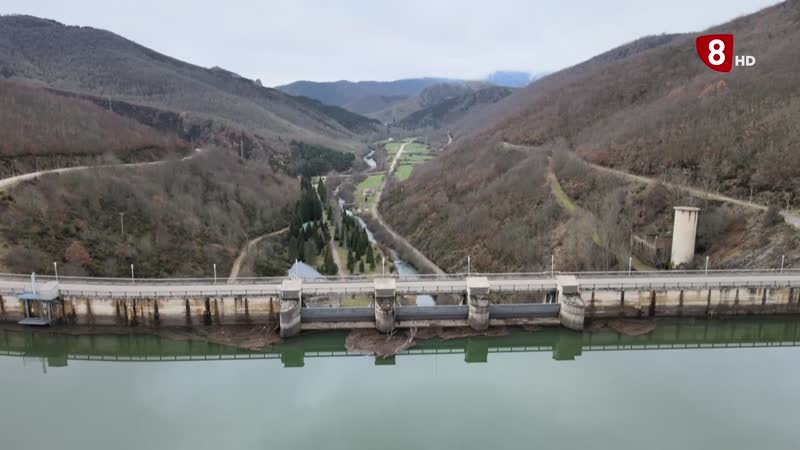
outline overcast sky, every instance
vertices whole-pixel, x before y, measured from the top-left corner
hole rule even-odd
[[[675,0],[654,2],[639,0],[566,0],[562,1],[504,0],[227,0],[218,2],[179,0],[142,0],[121,2],[102,0],[2,0],[0,14],[19,13],[54,19],[67,24],[107,29],[160,52],[205,67],[220,66],[249,78],[260,78],[265,85],[278,85],[301,79],[321,81],[338,80],[387,80],[423,76],[476,79],[496,70],[521,70],[534,73],[554,71],[574,64],[606,50],[648,34],[698,31],[778,2],[772,0]]]

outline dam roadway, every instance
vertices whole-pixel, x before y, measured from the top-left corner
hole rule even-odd
[[[750,271],[736,270],[732,271],[671,271],[655,272],[515,273],[493,274],[470,274],[488,278],[490,292],[501,293],[549,292],[557,289],[556,276],[574,275],[582,290],[611,289],[662,290],[673,289],[736,288],[800,288],[800,270],[756,270]],[[154,298],[276,296],[280,294],[281,283],[288,278],[241,278],[231,282],[211,279],[153,279],[60,277],[56,285],[61,296],[112,298]],[[467,274],[438,274],[407,277],[395,277],[397,295],[465,294],[467,290]],[[348,294],[370,294],[374,292],[374,277],[367,277],[331,278],[305,280],[301,283],[303,295]],[[14,295],[31,291],[30,275],[0,274],[0,294]],[[36,276],[40,289],[57,281],[53,276]]]

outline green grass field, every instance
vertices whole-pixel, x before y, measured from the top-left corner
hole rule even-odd
[[[380,188],[383,181],[383,174],[369,175],[366,179],[357,185],[355,193],[355,199],[359,209],[370,209],[374,203],[375,195]],[[369,188],[373,189],[373,194],[366,202],[364,198],[364,191]]]
[[[398,180],[402,181],[406,180],[410,176],[413,169],[413,165],[409,165],[403,164],[405,165],[398,165],[395,171],[395,175]]]
[[[388,155],[393,155],[397,153],[403,142],[399,142],[395,141],[393,142],[387,143],[384,147]]]
[[[404,155],[409,154],[426,154],[430,152],[430,149],[426,145],[415,142],[411,142],[406,145],[404,151]]]
[[[400,142],[393,142],[386,144],[385,149],[389,159],[393,158],[395,154],[399,151],[400,146],[405,142],[405,147],[396,167],[394,175],[399,181],[403,181],[409,178],[415,166],[433,158],[430,148],[426,145],[413,141],[413,137]]]

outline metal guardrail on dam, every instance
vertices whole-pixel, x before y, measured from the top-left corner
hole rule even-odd
[[[442,274],[405,276],[390,276],[396,280],[396,292],[400,295],[466,293],[466,277],[479,276],[488,278],[491,292],[531,292],[552,291],[556,289],[556,277],[570,274],[576,277],[581,289],[654,289],[750,288],[767,287],[800,287],[800,269],[785,270],[737,270],[626,272],[571,272]],[[57,280],[60,293],[65,296],[116,298],[154,298],[258,296],[277,296],[285,277],[243,278],[230,282],[205,278],[170,278],[148,279],[37,276],[37,281],[43,283]],[[351,277],[325,277],[313,280],[304,280],[302,290],[305,295],[344,294],[371,294],[374,289],[373,280],[381,276],[355,276]],[[30,290],[30,275],[12,274],[0,274],[0,293],[13,295]]]

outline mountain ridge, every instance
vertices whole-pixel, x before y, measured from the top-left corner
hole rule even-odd
[[[258,82],[246,79],[224,69],[206,69],[157,52],[111,32],[91,27],[67,26],[55,21],[28,16],[0,16],[0,72],[5,78],[35,80],[56,89],[111,98],[237,124],[251,133],[260,134],[274,151],[285,151],[290,140],[307,141],[341,150],[363,149],[362,133],[378,131],[377,125],[367,117],[359,121],[355,114],[293,97],[277,90],[261,86]]]
[[[646,36],[541,79],[458,123],[455,142],[439,157],[416,168],[408,182],[391,184],[384,194],[383,216],[418,248],[446,270],[461,270],[459,265],[469,254],[478,270],[541,270],[554,253],[562,270],[593,270],[621,268],[631,253],[632,234],[668,236],[673,204],[695,204],[702,207],[697,247],[723,267],[740,267],[755,263],[747,255],[761,255],[758,264],[777,264],[782,254],[798,256],[800,243],[790,226],[761,218],[759,211],[695,198],[657,184],[646,187],[589,170],[575,154],[593,163],[725,195],[782,208],[789,202],[796,208],[800,189],[800,153],[794,148],[800,139],[800,32],[800,2],[792,0],[698,33]],[[694,36],[716,32],[734,32],[737,54],[753,54],[758,64],[721,75],[704,66],[695,53]],[[725,247],[714,242],[736,243]]]
[[[355,81],[343,80],[328,82],[319,82],[302,80],[276,87],[277,89],[292,95],[297,95],[313,98],[323,103],[340,107],[363,114],[374,112],[387,107],[394,101],[401,100],[418,94],[424,89],[435,84],[462,81],[435,77],[401,79],[390,81]]]

